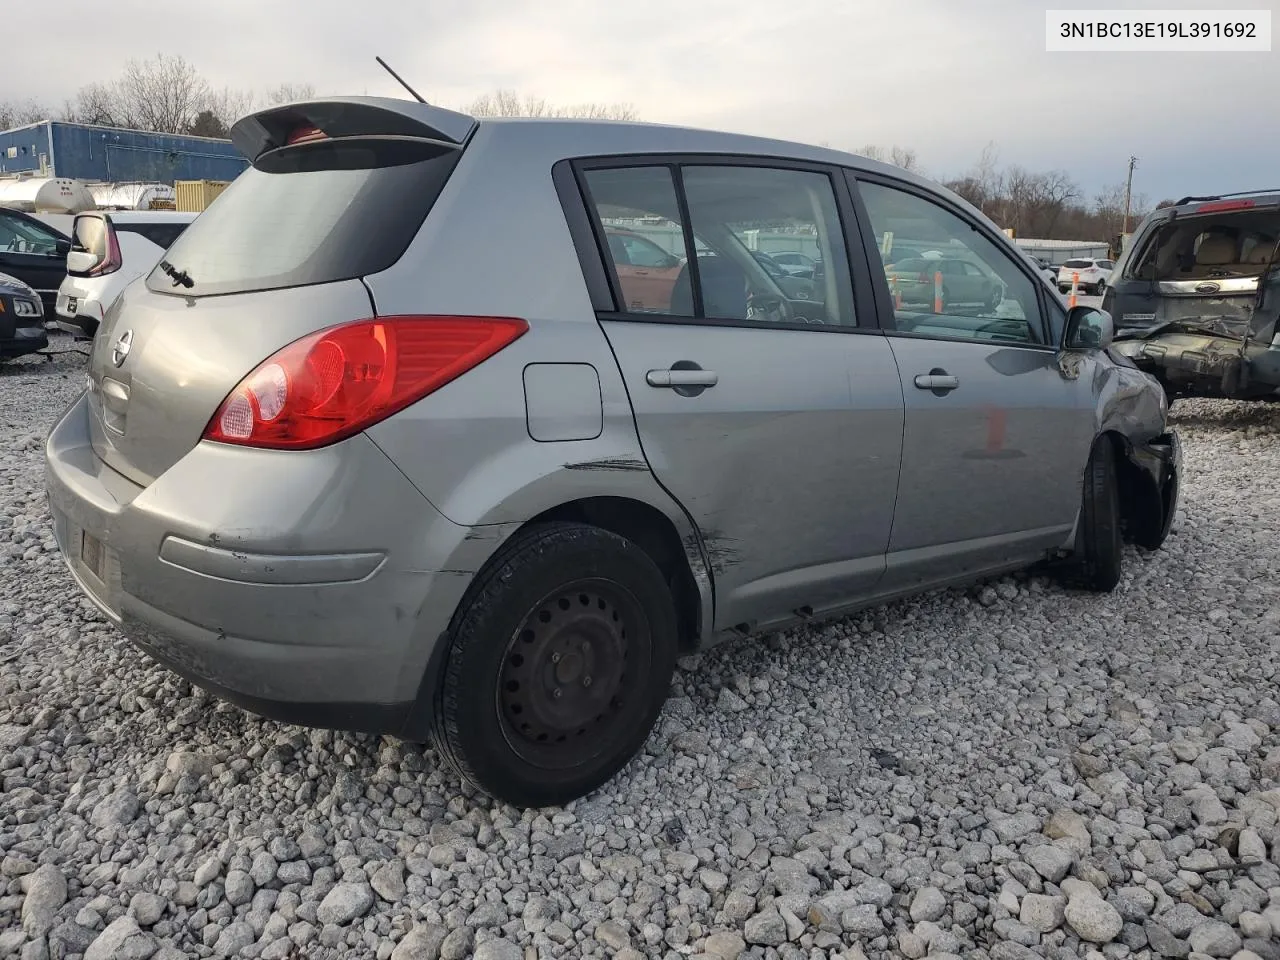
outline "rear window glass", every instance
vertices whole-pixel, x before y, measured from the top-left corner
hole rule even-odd
[[[1077,260],[1069,260],[1064,262],[1063,266],[1070,268],[1087,268],[1094,265],[1092,261],[1076,259]]]
[[[99,259],[105,258],[107,251],[107,230],[105,222],[99,217],[78,217],[74,224],[72,250],[91,253]]]
[[[186,229],[187,223],[158,223],[116,224],[117,232],[129,232],[137,234],[164,249],[169,248]]]
[[[258,165],[243,172],[177,239],[147,279],[153,291],[198,297],[310,285],[356,278],[385,270],[399,259],[418,230],[455,165],[459,153],[424,141],[368,141],[323,143],[285,149],[258,159]]]

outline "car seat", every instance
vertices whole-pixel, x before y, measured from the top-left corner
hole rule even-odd
[[[698,257],[699,276],[705,316],[713,318],[746,319],[748,279],[746,273],[733,262],[722,256]],[[671,311],[673,315],[694,316],[694,306],[689,268],[691,264],[685,263],[675,281],[672,292]]]

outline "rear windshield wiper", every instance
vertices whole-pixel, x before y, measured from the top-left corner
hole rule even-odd
[[[193,286],[194,282],[185,270],[179,270],[166,260],[162,260],[159,265],[162,271],[171,278],[173,285],[180,285],[189,288]]]

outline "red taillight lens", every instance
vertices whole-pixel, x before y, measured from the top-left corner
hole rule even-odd
[[[220,406],[206,428],[203,440],[275,449],[312,449],[345,439],[425,397],[500,351],[527,331],[526,321],[512,318],[397,316],[359,321],[315,332],[281,349],[242,380]]]
[[[1251,200],[1230,200],[1206,203],[1202,204],[1196,208],[1196,213],[1200,213],[1223,212],[1227,211],[1251,208],[1255,206],[1255,202]]]
[[[113,226],[109,222],[105,224],[106,243],[107,247],[106,256],[100,263],[89,272],[88,276],[99,276],[111,273],[119,269],[122,265],[122,258],[117,234]]]

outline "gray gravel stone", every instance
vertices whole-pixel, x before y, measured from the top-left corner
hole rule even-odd
[[[947,904],[944,895],[937,889],[933,887],[924,887],[916,893],[910,908],[910,916],[913,921],[935,921],[940,919],[946,911]]]
[[[708,936],[703,946],[704,953],[719,960],[736,960],[746,949],[746,941],[736,933],[721,931]]]
[[[473,955],[474,960],[523,960],[524,953],[517,944],[505,939],[495,939],[484,942],[477,947]]]
[[[1043,844],[1030,848],[1025,855],[1025,860],[1044,879],[1056,884],[1066,876],[1074,864],[1076,857],[1071,851],[1057,844]]]
[[[1221,921],[1211,920],[1200,924],[1191,931],[1188,941],[1192,951],[1212,957],[1221,958],[1231,957],[1242,947],[1242,941],[1237,932],[1229,925]]]
[[[1106,945],[1118,937],[1123,927],[1123,920],[1118,911],[1096,893],[1090,894],[1083,890],[1084,884],[1075,887],[1067,888],[1068,900],[1064,913],[1065,919],[1075,933],[1083,940]]]
[[[332,888],[324,897],[320,904],[316,916],[321,924],[344,925],[365,914],[374,905],[374,895],[367,883],[340,883]]]
[[[397,945],[390,956],[390,960],[437,960],[443,943],[448,933],[444,927],[432,924],[420,924],[411,929]]]
[[[747,920],[743,930],[743,935],[747,943],[776,947],[786,942],[788,938],[786,923],[777,911],[770,910],[758,914]]]
[[[142,932],[133,918],[127,915],[114,920],[93,940],[84,953],[83,960],[116,960],[126,941]]]
[[[1224,923],[1259,960],[1280,960],[1280,827],[1279,599],[1271,588],[1280,558],[1280,434],[1270,405],[1182,398],[1172,412],[1187,454],[1182,506],[1167,549],[1148,555],[1126,547],[1122,583],[1106,598],[1065,590],[1035,570],[708,650],[685,662],[651,743],[608,786],[565,809],[517,811],[464,790],[430,746],[272,724],[219,701],[136,653],[72,583],[58,554],[43,492],[42,445],[53,420],[83,386],[83,358],[61,353],[51,363],[18,361],[0,369],[0,924],[0,954],[62,960],[96,949],[106,957],[209,960],[252,935],[240,953],[249,960],[403,960],[450,955],[503,951],[500,939],[535,957],[675,957],[740,953],[754,960],[906,959],[911,960],[1131,960],[1190,955],[1193,929]],[[1115,938],[1082,941],[1059,898],[1086,881]],[[48,917],[36,872],[54,865],[67,880],[67,897]],[[744,944],[758,913],[772,918],[772,943]],[[1220,952],[1230,939],[1213,926],[1197,937]],[[932,917],[925,888],[939,892],[943,913]],[[47,935],[33,941],[22,927],[34,921]]]
[[[23,930],[30,939],[37,940],[44,938],[53,927],[57,913],[67,900],[67,882],[61,871],[50,863],[39,867],[26,878],[26,894],[22,904],[21,921]]]
[[[1041,934],[1049,933],[1062,925],[1065,915],[1066,899],[1062,897],[1033,894],[1029,894],[1022,899],[1019,916],[1021,923]]]
[[[150,927],[158,923],[168,906],[168,901],[156,894],[146,893],[137,893],[130,901],[130,912],[138,924],[143,927]]]

